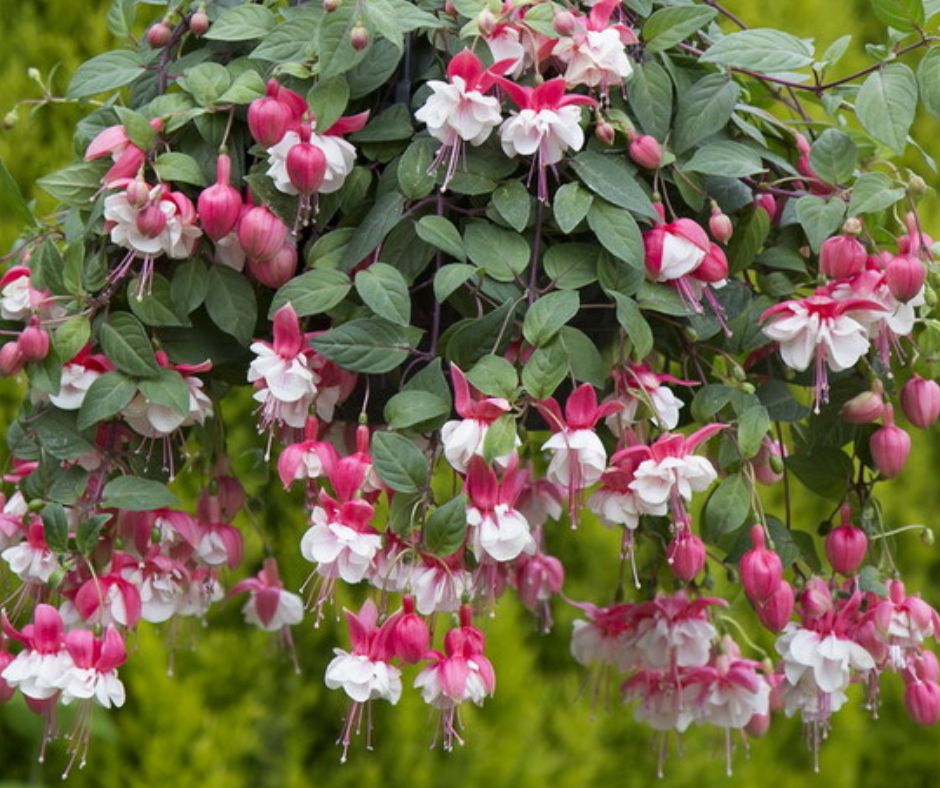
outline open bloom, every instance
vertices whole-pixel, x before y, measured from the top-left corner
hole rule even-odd
[[[29,524],[26,530],[27,540],[6,548],[0,556],[9,566],[11,571],[25,582],[39,584],[47,582],[53,573],[60,567],[55,555],[49,548],[45,540],[45,534],[43,522],[36,517]]]
[[[576,17],[576,27],[571,36],[561,38],[551,53],[567,66],[564,77],[568,85],[584,85],[590,87],[599,87],[605,92],[611,85],[621,83],[630,78],[633,72],[632,65],[624,49],[625,45],[639,43],[633,30],[621,24],[610,24],[610,18],[613,12],[620,4],[619,0],[603,0],[595,4],[587,17]]]
[[[577,603],[577,607],[586,614],[586,618],[574,620],[570,647],[572,655],[577,662],[586,666],[597,664],[617,666],[621,671],[629,670],[637,664],[635,617],[635,606],[627,603],[620,603],[605,607],[598,607],[589,603]]]
[[[180,428],[194,424],[202,424],[213,414],[212,401],[203,391],[203,383],[196,374],[207,372],[213,367],[210,360],[199,364],[185,364],[173,365],[165,352],[161,350],[155,354],[158,365],[163,368],[172,370],[180,374],[189,391],[188,406],[184,413],[182,408],[174,409],[161,402],[152,401],[139,391],[122,411],[122,415],[129,425],[138,433],[149,438],[165,438]]]
[[[72,659],[65,647],[65,630],[59,611],[50,605],[41,603],[36,606],[33,615],[33,622],[17,632],[3,613],[3,632],[9,637],[23,644],[25,648],[4,668],[0,677],[11,687],[19,688],[24,696],[34,699],[52,698],[59,691],[63,677],[73,665]]]
[[[113,369],[111,362],[103,355],[90,353],[90,345],[86,345],[71,359],[65,363],[62,369],[59,390],[56,394],[49,394],[49,401],[58,408],[64,410],[76,410],[80,409],[88,390],[94,381],[102,374]]]
[[[470,530],[470,543],[477,561],[488,558],[494,561],[503,562],[514,560],[524,552],[534,553],[535,543],[525,517],[514,506],[527,477],[519,472],[516,461],[512,462],[500,481],[482,458],[474,457],[471,461],[465,486],[465,493],[468,497],[467,520]]]
[[[659,595],[649,602],[641,603],[637,609],[637,649],[646,665],[657,668],[680,667],[697,667],[707,664],[711,648],[711,642],[717,632],[708,618],[708,608],[715,605],[726,606],[724,599],[708,597],[688,599],[684,593],[679,592],[671,596]]]
[[[46,294],[32,286],[30,281],[31,270],[24,266],[14,266],[5,272],[0,281],[0,317],[6,320],[24,320],[44,301]]]
[[[256,577],[247,578],[235,584],[231,590],[230,595],[248,592],[250,597],[243,607],[242,612],[246,622],[269,632],[276,632],[286,627],[298,624],[303,618],[303,602],[299,596],[284,589],[274,559],[266,559],[264,567]]]
[[[127,654],[122,637],[113,626],[108,626],[102,637],[97,637],[89,630],[77,629],[70,631],[65,637],[65,646],[73,664],[60,678],[61,701],[65,706],[76,700],[94,699],[98,705],[107,708],[123,706],[125,699],[125,689],[117,674],[117,668],[126,661]]]
[[[278,460],[278,470],[280,478],[285,488],[289,488],[294,481],[301,479],[311,480],[329,474],[339,458],[336,450],[333,445],[325,441],[318,440],[319,423],[315,416],[307,419],[304,429],[304,440],[284,448]]]
[[[660,429],[671,430],[677,426],[683,402],[672,391],[666,383],[685,386],[695,386],[697,382],[676,378],[668,374],[655,373],[647,365],[630,363],[614,371],[613,375],[615,382],[615,398],[624,405],[619,411],[608,416],[605,423],[618,438],[635,423],[637,411],[641,404],[645,404],[652,412],[652,419]]]
[[[145,161],[146,152],[131,141],[123,125],[114,125],[104,129],[96,135],[88,145],[84,157],[87,162],[110,156],[114,163],[102,179],[106,187],[119,187],[131,181],[138,173]],[[163,121],[157,117],[150,121],[151,128],[158,133],[163,127]]]

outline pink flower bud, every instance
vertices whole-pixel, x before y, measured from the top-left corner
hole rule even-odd
[[[424,619],[414,612],[414,597],[406,596],[402,599],[404,613],[397,621],[392,632],[392,650],[404,663],[413,664],[418,662],[424,658],[430,646],[430,632]]]
[[[926,278],[926,269],[922,261],[912,255],[898,255],[893,257],[886,267],[885,275],[889,290],[896,299],[903,302],[909,301],[920,293]]]
[[[766,193],[758,195],[755,199],[756,205],[767,213],[772,222],[775,220],[777,212],[777,203],[775,197],[771,194]]]
[[[291,147],[286,158],[286,169],[291,183],[301,195],[308,197],[317,192],[322,185],[327,169],[326,155],[321,148],[309,142],[310,134],[310,127],[305,125],[301,127],[301,142]]]
[[[640,166],[646,169],[655,169],[659,167],[662,159],[662,153],[661,146],[655,138],[649,135],[640,135],[631,141],[629,147],[629,154],[631,159]]]
[[[167,223],[167,219],[166,214],[162,211],[157,203],[150,203],[140,210],[137,215],[135,221],[138,230],[147,237],[154,238],[160,235],[166,227]]]
[[[172,36],[172,31],[168,25],[161,21],[152,25],[147,32],[147,41],[150,47],[155,49],[164,47],[168,44]]]
[[[200,10],[192,14],[189,21],[189,27],[192,33],[198,36],[203,35],[208,29],[210,25],[210,19],[204,11]]]
[[[724,251],[715,243],[709,243],[709,250],[699,265],[691,274],[693,278],[701,282],[712,283],[720,282],[726,279],[729,273],[729,265]]]
[[[323,0],[323,8],[324,12],[329,13],[334,11],[338,9],[341,4],[341,0]]]
[[[34,320],[20,335],[16,343],[24,359],[30,362],[42,361],[48,354],[50,346],[50,338],[48,332],[41,327],[37,320]]]
[[[11,376],[20,372],[25,364],[26,360],[23,356],[17,341],[11,341],[0,347],[0,374],[7,376]]]
[[[142,178],[138,177],[131,181],[126,188],[126,194],[130,205],[136,208],[142,208],[150,200],[150,187]]]
[[[829,238],[822,244],[819,255],[819,266],[822,273],[831,278],[841,279],[855,275],[864,269],[867,258],[867,252],[861,242],[851,235],[838,235]]]
[[[883,388],[881,381],[876,379],[873,383],[871,390],[860,393],[844,403],[840,411],[840,415],[844,421],[854,424],[862,424],[873,423],[883,416],[885,406],[882,396]]]
[[[276,98],[280,86],[277,80],[272,79],[267,82],[267,95],[263,98],[255,99],[249,106],[247,117],[250,132],[252,136],[262,147],[269,148],[279,142],[283,137],[293,119],[293,114],[290,107]]]
[[[767,485],[773,485],[783,477],[783,471],[785,452],[780,442],[765,435],[758,453],[751,462],[757,479],[760,483]]]
[[[568,10],[555,13],[553,21],[553,29],[561,36],[570,36],[575,32],[576,26],[576,16]]]
[[[616,132],[612,124],[605,120],[600,120],[595,126],[594,133],[597,140],[603,144],[608,146],[614,143],[616,136]]]
[[[870,439],[869,448],[876,467],[884,478],[895,478],[902,470],[908,458],[911,448],[911,439],[907,432],[893,423],[893,408],[887,404],[884,415],[884,426],[873,433]]]
[[[215,184],[205,189],[200,193],[197,203],[200,222],[203,229],[212,240],[216,241],[232,232],[238,221],[242,206],[242,199],[239,191],[230,185],[231,159],[225,154],[219,154],[217,161],[217,178]]]
[[[932,681],[922,681],[916,680],[906,685],[904,699],[907,710],[913,721],[920,725],[927,726],[935,724],[940,718],[940,686]]]
[[[771,722],[771,717],[769,713],[767,714],[754,714],[745,726],[745,732],[750,736],[754,738],[759,738],[765,735],[769,729]]]
[[[765,546],[765,540],[763,528],[759,525],[753,525],[750,531],[752,549],[746,552],[742,557],[740,563],[741,582],[748,597],[755,604],[763,602],[773,594],[782,580],[783,569],[781,560],[777,554]]]
[[[763,602],[755,606],[758,617],[762,624],[769,630],[773,632],[781,632],[788,622],[792,614],[794,606],[794,593],[790,584],[781,580],[770,596]]]
[[[732,238],[734,229],[730,218],[725,214],[716,206],[712,211],[709,221],[709,230],[713,238],[720,243],[725,244]]]
[[[915,654],[911,663],[913,669],[916,675],[921,681],[940,682],[940,664],[934,652],[925,648]]]
[[[288,228],[277,216],[266,207],[262,206],[257,206],[250,209],[243,214],[238,224],[237,233],[238,239],[248,259],[261,260],[268,260],[280,251],[287,237]]]
[[[700,538],[686,528],[673,538],[667,550],[667,559],[674,574],[682,581],[689,582],[695,578],[705,565],[706,555],[705,545]]]
[[[363,51],[369,44],[370,39],[368,31],[361,23],[357,23],[350,32],[349,42],[353,49],[358,52]]]
[[[905,223],[908,233],[897,238],[899,253],[907,255],[914,255],[930,259],[930,248],[933,244],[933,238],[919,230],[919,222],[915,213],[909,212],[905,218]]]
[[[825,615],[833,609],[833,602],[832,595],[827,585],[817,576],[808,580],[799,598],[801,614],[804,618],[810,621],[818,619]]]
[[[477,26],[480,33],[484,36],[490,35],[495,29],[498,22],[497,18],[489,8],[483,8],[477,18]]]
[[[248,271],[257,281],[266,286],[275,289],[280,287],[292,278],[296,272],[298,260],[297,248],[288,240],[275,255],[267,259],[261,259],[249,258],[247,264]]]
[[[825,541],[825,547],[827,558],[835,571],[844,575],[851,575],[856,572],[864,559],[868,546],[868,539],[863,531],[851,523],[850,518],[851,509],[847,505],[842,508],[842,523],[827,534]]]
[[[915,375],[901,388],[900,400],[903,411],[907,419],[915,426],[924,429],[928,428],[937,422],[940,417],[940,386],[933,380],[924,379],[919,375]]]

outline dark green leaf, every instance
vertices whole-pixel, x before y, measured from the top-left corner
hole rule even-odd
[[[908,132],[914,120],[918,94],[916,78],[910,68],[901,63],[891,63],[869,75],[863,83],[857,95],[855,107],[859,122],[874,138],[886,145],[898,154],[904,153]]]
[[[682,97],[679,106],[672,143],[673,150],[677,155],[683,153],[724,127],[730,119],[739,98],[741,89],[739,85],[722,74],[711,74],[696,82]]]
[[[801,68],[810,65],[814,59],[814,49],[811,41],[799,39],[792,35],[778,30],[758,28],[735,32],[723,37],[710,47],[700,59],[703,62],[764,72],[783,72]]]
[[[464,245],[468,256],[471,261],[485,270],[490,277],[502,282],[509,282],[526,269],[529,264],[531,253],[527,240],[520,234],[483,221],[473,221],[466,228],[464,234]]]
[[[153,347],[142,324],[131,314],[123,312],[113,312],[106,323],[101,324],[99,338],[104,352],[118,369],[132,376],[148,378],[159,374],[159,368],[155,360]]]
[[[378,316],[403,326],[409,326],[411,315],[411,300],[407,284],[401,274],[394,268],[378,261],[355,275],[355,284],[357,292],[364,302]]]
[[[416,232],[420,239],[458,260],[465,260],[466,256],[463,241],[458,230],[450,220],[443,216],[429,215],[421,218],[415,226]]]
[[[208,271],[204,263],[197,259],[192,259],[183,262],[176,267],[170,288],[170,299],[175,311],[187,315],[191,313],[203,303],[207,294],[209,286]]]
[[[244,345],[248,344],[254,332],[258,310],[253,288],[245,277],[232,269],[222,266],[212,266],[209,271],[208,279],[209,285],[205,302],[207,311],[214,324]]]
[[[568,371],[567,354],[559,339],[545,346],[537,348],[524,366],[522,373],[522,383],[527,392],[535,399],[543,399],[549,397],[566,377]]]
[[[124,50],[117,50],[96,56],[80,65],[74,74],[66,92],[66,97],[71,99],[87,97],[115,89],[131,82],[144,73],[145,69],[140,56],[135,52]]]
[[[102,508],[110,508],[121,509],[128,511],[149,511],[154,509],[178,507],[180,503],[176,497],[166,486],[158,481],[131,476],[123,476],[111,480],[105,485],[101,504]]]
[[[274,14],[263,5],[247,4],[233,7],[225,10],[204,35],[205,39],[231,42],[257,39],[261,38],[275,27],[276,21]]]
[[[647,52],[659,52],[669,48],[682,41],[709,23],[717,14],[716,10],[709,7],[687,6],[678,6],[659,9],[648,18],[642,27],[642,36]]]
[[[472,265],[460,263],[455,263],[442,266],[435,274],[433,286],[436,301],[442,303],[452,294],[475,274],[477,269]]]
[[[833,198],[828,201],[814,195],[808,195],[799,199],[796,204],[796,215],[805,232],[813,250],[818,252],[821,244],[839,228],[844,218],[846,210],[846,205],[841,199]]]
[[[155,169],[161,180],[189,184],[197,186],[203,186],[207,183],[197,161],[185,153],[175,152],[168,152],[160,155],[154,164]]]
[[[467,524],[466,517],[467,499],[461,494],[434,510],[428,517],[422,531],[424,545],[429,552],[442,557],[451,555],[463,545],[466,535]]]
[[[526,227],[529,221],[531,202],[531,195],[520,181],[510,181],[499,186],[493,193],[492,198],[493,204],[501,217],[517,232],[522,232]]]
[[[341,75],[332,78],[319,81],[314,86],[307,94],[307,99],[316,120],[316,128],[318,132],[322,133],[331,127],[343,114],[349,100],[349,87],[347,81]]]
[[[501,356],[489,354],[482,357],[467,373],[467,377],[470,383],[481,392],[490,396],[502,397],[510,401],[515,399],[518,382],[518,376],[514,367],[509,361]]]
[[[41,517],[44,527],[44,538],[49,547],[53,552],[60,553],[64,552],[68,549],[69,531],[68,520],[64,509],[59,503],[49,503],[44,506],[41,512]]]
[[[910,32],[925,23],[925,12],[923,0],[872,0],[872,5],[875,16],[883,23],[903,32]]]
[[[562,326],[577,315],[580,308],[580,299],[577,291],[556,291],[543,296],[530,305],[524,319],[523,328],[523,335],[530,344],[538,346],[547,344],[557,333]]]
[[[649,354],[653,347],[653,335],[649,325],[636,303],[633,299],[615,291],[610,294],[616,303],[616,310],[617,320],[624,329],[632,345],[634,354],[637,359],[641,360]]]
[[[372,208],[359,225],[358,231],[354,234],[344,253],[340,267],[348,271],[375,250],[401,218],[405,198],[397,192],[390,192],[378,198]],[[342,9],[327,15],[328,18]]]
[[[326,268],[317,268],[292,279],[280,288],[273,299],[267,316],[271,319],[278,309],[287,303],[291,304],[298,316],[302,317],[324,313],[331,309],[342,301],[350,291],[352,285],[347,274],[338,270]]]
[[[369,318],[350,321],[314,338],[311,343],[314,349],[347,370],[373,374],[386,373],[399,366],[408,356],[411,343],[401,327],[382,318]]]
[[[607,155],[591,151],[580,152],[571,163],[581,182],[590,190],[610,203],[642,216],[656,220],[657,215],[648,196],[641,186],[634,169],[622,156]]]
[[[630,212],[602,200],[594,200],[588,213],[588,224],[603,247],[614,256],[635,268],[640,269],[644,264],[644,252],[643,239],[639,229]]]
[[[729,141],[721,141],[701,146],[683,167],[684,171],[698,172],[711,175],[730,177],[743,177],[757,174],[765,169],[758,154],[751,148],[743,144]]]
[[[451,403],[430,392],[417,390],[401,391],[392,397],[386,404],[384,410],[384,417],[389,427],[393,429],[404,429],[413,427],[418,424],[447,415],[451,412]]]
[[[121,373],[112,371],[98,376],[93,382],[87,391],[77,418],[77,427],[83,430],[108,419],[120,412],[132,399],[138,387],[132,380]]]
[[[561,185],[554,194],[552,205],[553,215],[556,223],[561,231],[566,234],[570,234],[575,228],[587,215],[593,200],[592,195],[578,184],[572,182]]]
[[[857,162],[858,154],[857,147],[851,138],[843,132],[831,128],[825,130],[813,144],[810,155],[810,163],[816,174],[826,182],[834,184],[847,182],[853,174]]]
[[[771,422],[767,409],[762,405],[756,405],[745,410],[739,419],[737,432],[738,436],[738,444],[742,455],[745,459],[749,459],[757,454],[761,446],[762,440],[770,428]]]
[[[22,195],[15,181],[9,172],[4,162],[0,159],[0,207],[16,221],[21,224],[35,226],[37,222]]]
[[[751,490],[744,478],[739,475],[733,475],[723,479],[707,501],[704,512],[703,535],[707,541],[713,542],[725,535],[733,532],[745,524],[751,509]]]
[[[374,466],[380,478],[392,489],[398,492],[411,493],[418,492],[427,481],[428,471],[426,459],[413,442],[402,436],[391,432],[380,431],[374,434],[371,447]]]
[[[140,290],[140,279],[134,278],[128,283],[127,294],[127,301],[133,314],[145,325],[161,327],[172,326],[189,326],[189,321],[177,314],[174,308],[174,302],[171,284],[163,277],[158,274],[154,274],[149,287],[149,292],[145,289],[142,297],[138,298]]]
[[[181,417],[186,417],[190,411],[190,390],[185,380],[179,372],[171,369],[162,368],[160,374],[157,378],[141,381],[139,385],[139,390],[149,403],[167,408]]]
[[[877,213],[893,205],[903,198],[906,193],[904,188],[896,185],[887,175],[877,172],[869,172],[859,177],[852,189],[849,207],[849,215],[854,216],[867,213]]]

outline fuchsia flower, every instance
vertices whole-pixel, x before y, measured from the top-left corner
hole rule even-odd
[[[505,73],[515,63],[514,59],[502,60],[487,68],[470,50],[466,49],[453,56],[447,67],[448,81],[432,80],[426,84],[432,92],[423,105],[415,113],[415,119],[425,123],[431,136],[441,142],[434,166],[448,159],[442,189],[446,188],[456,169],[466,143],[477,147],[487,140],[492,130],[502,122],[499,99],[485,94],[496,84],[496,77]]]
[[[121,574],[121,560],[117,555],[107,573],[96,577],[90,577],[79,586],[72,601],[76,612],[82,621],[91,622],[105,626],[113,624],[132,628],[136,626],[141,617],[141,600],[139,588]]]
[[[454,407],[461,420],[449,420],[441,428],[441,440],[445,457],[453,468],[462,473],[466,472],[471,459],[475,456],[482,457],[484,444],[487,432],[492,423],[511,410],[511,405],[505,398],[485,397],[470,386],[464,374],[455,364],[451,363],[450,367],[454,393]],[[498,458],[497,462],[505,465],[509,458]]]
[[[8,498],[0,493],[0,503],[2,503],[2,511],[0,511],[0,550],[4,550],[20,541],[25,531],[24,515],[28,512],[28,505],[21,492],[17,490]]]
[[[901,388],[900,399],[902,408],[906,417],[913,425],[922,429],[929,429],[940,417],[940,386],[936,381],[925,379],[919,375],[915,375]]]
[[[429,652],[429,665],[422,670],[416,678],[414,686],[421,690],[424,701],[441,711],[441,728],[443,748],[448,751],[452,749],[454,741],[464,744],[458,732],[459,721],[456,714],[457,707],[466,700],[481,706],[486,697],[493,694],[495,687],[495,673],[492,665],[484,654],[485,639],[483,633],[472,625],[472,608],[464,604],[460,612],[461,626],[450,630],[444,638],[444,652],[434,651]]]
[[[23,627],[22,631],[16,630],[3,612],[2,617],[3,632],[9,637],[26,646],[3,670],[0,676],[11,687],[18,688],[25,697],[41,700],[53,697],[59,692],[64,677],[74,664],[66,648],[64,626],[59,612],[52,606],[40,603],[36,607],[33,614],[33,622]]]
[[[832,529],[827,535],[825,541],[825,549],[827,557],[834,570],[844,575],[853,575],[861,565],[863,561],[868,548],[868,539],[864,532],[851,522],[851,507],[845,503],[842,508],[840,525]]]
[[[598,406],[595,391],[591,384],[585,382],[570,394],[566,402],[564,416],[557,401],[551,398],[536,402],[535,406],[547,423],[553,434],[542,446],[542,450],[552,451],[552,458],[545,476],[548,480],[568,489],[569,513],[573,527],[577,521],[577,497],[579,492],[599,480],[606,467],[607,453],[594,429],[597,422],[622,408],[622,403],[615,401],[608,401]]]
[[[615,604],[608,607],[599,607],[589,603],[575,603],[576,606],[586,614],[587,618],[574,620],[570,647],[573,658],[582,665],[589,666],[596,664],[617,666],[622,671],[631,669],[636,662],[635,641],[635,605],[624,603]]]
[[[502,123],[500,134],[503,151],[508,156],[534,156],[531,172],[537,172],[538,196],[544,203],[548,198],[546,168],[560,162],[567,150],[579,151],[584,143],[584,132],[580,125],[581,113],[579,106],[595,106],[598,101],[588,96],[565,93],[565,80],[560,77],[543,82],[534,88],[517,84],[500,76],[497,83],[520,108]]]
[[[90,343],[81,349],[75,356],[64,364],[61,374],[61,379],[58,393],[49,395],[49,401],[56,407],[63,410],[76,410],[80,409],[89,388],[99,375],[114,369],[110,361],[103,354],[91,354]]]
[[[114,627],[109,625],[102,637],[96,637],[90,630],[76,629],[68,632],[65,638],[65,647],[73,664],[60,679],[61,701],[65,706],[76,700],[94,699],[103,708],[121,707],[125,700],[125,689],[117,674],[117,668],[126,661],[127,653],[122,637]]]
[[[25,583],[34,584],[46,583],[59,566],[58,560],[45,541],[45,528],[42,520],[34,516],[29,522],[25,530],[26,540],[5,549],[0,556],[9,566],[11,571]]]
[[[514,457],[500,481],[481,457],[473,457],[470,462],[464,489],[469,501],[467,509],[467,523],[470,530],[469,541],[477,561],[490,560],[497,562],[512,561],[525,552],[530,554],[535,551],[535,544],[527,519],[514,507],[527,476],[519,471]]]
[[[727,601],[712,597],[699,597],[690,599],[682,591],[670,596],[659,594],[651,601],[638,604],[636,608],[636,635],[635,648],[646,666],[657,668],[694,667],[707,664],[712,640],[716,634],[716,630],[709,620],[708,609],[712,606],[727,607]]]
[[[198,197],[197,204],[200,223],[205,233],[216,243],[233,232],[241,215],[243,204],[241,194],[230,184],[231,168],[231,160],[227,154],[219,153],[216,163],[216,183],[204,189]]]
[[[622,83],[632,77],[633,67],[624,50],[625,46],[639,43],[637,36],[631,29],[622,24],[610,24],[610,17],[620,5],[620,0],[602,0],[594,4],[588,16],[574,16],[574,31],[568,36],[562,37],[553,48],[552,54],[567,65],[564,78],[568,85],[584,85],[588,87],[599,87],[605,95],[610,85]]]
[[[517,561],[514,581],[520,600],[527,608],[535,613],[539,622],[540,631],[546,633],[550,631],[553,625],[550,601],[553,596],[560,593],[564,580],[564,568],[560,560],[539,550],[530,555],[524,553],[520,555]]]
[[[235,584],[229,592],[229,596],[247,592],[250,597],[241,610],[246,622],[269,632],[276,632],[300,623],[303,618],[303,602],[299,596],[284,589],[280,579],[276,561],[272,558],[268,558],[256,577],[244,579]]]
[[[606,417],[606,423],[613,433],[620,437],[635,424],[638,407],[642,404],[652,411],[651,417],[658,428],[668,430],[676,429],[679,419],[679,412],[684,404],[665,383],[690,387],[698,385],[695,381],[680,379],[668,374],[654,373],[647,364],[629,363],[614,370],[612,374],[615,382],[615,396],[624,406],[617,412]]]
[[[784,302],[765,311],[760,319],[766,322],[763,331],[770,339],[777,342],[784,364],[798,371],[806,370],[815,360],[815,407],[817,414],[822,403],[828,402],[829,390],[827,369],[836,372],[853,367],[870,348],[868,331],[856,316],[860,310],[884,311],[883,305],[871,299],[863,298],[836,299],[824,289],[820,289],[813,296]]]
[[[13,266],[5,272],[0,280],[0,317],[6,320],[24,320],[43,303],[48,294],[33,287],[30,282],[31,270],[25,266]]]
[[[139,559],[126,553],[115,553],[112,559],[112,568],[120,573],[121,577],[138,589],[140,600],[140,618],[151,623],[160,623],[168,620],[177,612],[189,581],[189,573],[182,562],[160,552],[162,546],[154,544],[150,547],[145,556]]]
[[[162,404],[151,401],[139,391],[121,412],[124,419],[136,432],[145,437],[155,439],[164,439],[182,427],[194,424],[203,424],[205,420],[213,415],[212,400],[203,392],[203,381],[196,375],[208,372],[212,369],[212,363],[208,360],[198,364],[172,364],[164,351],[160,350],[155,353],[156,362],[162,369],[169,369],[179,373],[189,389],[189,409],[185,415]]]
[[[286,446],[278,460],[278,472],[285,489],[290,487],[293,482],[299,479],[311,480],[329,475],[339,458],[337,451],[330,443],[318,440],[319,423],[316,417],[309,416],[304,427],[304,441]]]
[[[592,493],[587,502],[588,508],[598,516],[604,524],[609,526],[620,525],[630,532],[635,531],[639,525],[639,519],[642,514],[650,514],[660,516],[667,514],[667,502],[650,507],[638,498],[632,486],[636,469],[643,460],[634,454],[626,454],[619,452],[611,458],[611,464],[603,473],[600,479],[600,486]]]
[[[143,165],[146,157],[146,152],[131,142],[123,125],[114,125],[106,128],[97,134],[88,145],[84,158],[88,161],[110,156],[114,163],[102,180],[104,185],[109,188],[120,188],[134,179]],[[149,121],[151,129],[159,133],[163,128],[163,121],[157,117]]]

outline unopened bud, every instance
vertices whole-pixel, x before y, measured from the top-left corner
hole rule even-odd
[[[612,124],[605,120],[602,120],[596,124],[594,132],[597,140],[603,144],[608,145],[612,145],[615,140],[616,132]]]
[[[169,26],[165,23],[161,21],[156,23],[149,28],[147,32],[147,41],[151,48],[162,48],[168,44],[172,36],[172,32]]]
[[[843,233],[851,235],[857,235],[861,233],[863,228],[861,221],[856,217],[851,217],[844,222],[842,229]]]
[[[576,19],[573,13],[567,11],[561,11],[556,13],[553,20],[553,29],[561,36],[570,36],[575,32],[576,26]]]
[[[342,0],[323,0],[322,6],[324,11],[328,13],[332,12],[338,9],[342,5]]]
[[[3,129],[8,130],[14,128],[19,120],[19,116],[15,110],[11,110],[6,113],[3,119]]]
[[[191,16],[189,22],[190,31],[197,36],[201,36],[209,29],[210,21],[208,16],[202,8]]]
[[[646,169],[658,169],[662,160],[662,153],[661,146],[655,138],[649,135],[642,135],[637,137],[630,143],[629,150],[630,158],[637,164]]]
[[[924,179],[918,175],[914,175],[910,178],[909,185],[909,190],[912,194],[919,195],[926,193],[928,187]]]
[[[34,67],[30,67],[27,71],[28,77],[34,81],[41,82],[41,75],[40,70]]]
[[[0,374],[7,376],[15,375],[21,371],[26,361],[16,341],[5,343],[0,349]]]
[[[712,210],[709,220],[709,230],[713,238],[720,243],[725,244],[732,238],[734,229],[730,218],[725,214],[721,210],[717,205]]]
[[[362,23],[357,23],[350,32],[350,43],[354,50],[359,51],[363,51],[369,44],[370,39],[368,31]]]
[[[478,29],[482,35],[486,36],[491,34],[497,25],[498,21],[494,14],[487,8],[484,8],[479,14],[477,18],[477,25]]]
[[[49,334],[42,328],[38,321],[34,319],[23,331],[17,340],[17,345],[24,359],[30,362],[37,362],[45,359],[48,354],[50,346]]]
[[[923,544],[927,546],[933,546],[935,542],[935,537],[933,531],[928,527],[924,527],[920,534],[920,538]]]

